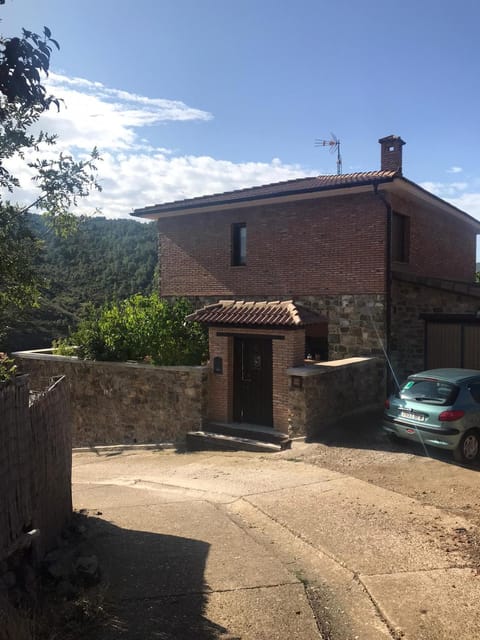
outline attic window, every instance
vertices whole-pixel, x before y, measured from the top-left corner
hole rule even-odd
[[[232,225],[231,238],[231,262],[232,266],[242,266],[246,265],[246,252],[247,232],[246,223],[235,223]]]

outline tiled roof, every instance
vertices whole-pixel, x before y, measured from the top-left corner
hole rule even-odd
[[[258,302],[227,300],[222,300],[215,304],[207,306],[187,316],[188,320],[209,324],[232,325],[265,326],[277,326],[298,327],[325,322],[325,317],[296,304],[292,300],[268,302],[264,301]]]
[[[339,175],[326,175],[296,179],[216,194],[203,196],[155,205],[137,209],[132,214],[139,216],[166,213],[186,209],[239,203],[246,201],[291,195],[313,192],[331,189],[351,187],[391,181],[398,175],[396,171],[383,170]]]

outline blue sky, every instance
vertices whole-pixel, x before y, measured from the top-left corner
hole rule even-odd
[[[60,115],[49,113],[43,125],[61,135],[60,147],[81,155],[96,142],[104,158],[100,168],[104,192],[91,200],[108,216],[125,216],[136,206],[297,177],[336,172],[335,157],[326,150],[313,147],[315,138],[328,138],[332,131],[342,140],[343,172],[379,169],[379,138],[393,133],[404,137],[404,174],[480,219],[480,126],[479,44],[480,4],[474,1],[416,0],[315,1],[249,0],[85,0],[78,2],[59,0],[8,0],[0,10],[2,34],[14,35],[23,27],[38,31],[47,24],[62,48],[53,56],[51,90],[65,99],[66,107]],[[24,171],[24,197],[28,197],[28,172]]]

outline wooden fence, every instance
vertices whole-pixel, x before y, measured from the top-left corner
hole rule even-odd
[[[68,393],[65,377],[60,378],[45,390],[32,396],[29,391],[28,376],[20,376],[10,383],[0,383],[0,561],[18,548],[27,544],[33,531],[37,530],[35,549],[40,557],[55,545],[56,539],[71,515],[72,510],[71,489],[71,422]]]

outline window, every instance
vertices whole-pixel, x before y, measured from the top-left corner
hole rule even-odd
[[[408,263],[409,261],[409,236],[410,232],[409,223],[409,218],[403,215],[393,212],[392,219],[392,261]]]
[[[403,400],[421,402],[433,405],[450,405],[454,403],[459,393],[459,388],[455,384],[444,381],[433,379],[409,378],[402,386],[399,393],[399,397]]]
[[[247,232],[246,223],[236,223],[232,225],[232,266],[242,266],[246,265],[246,252]]]

